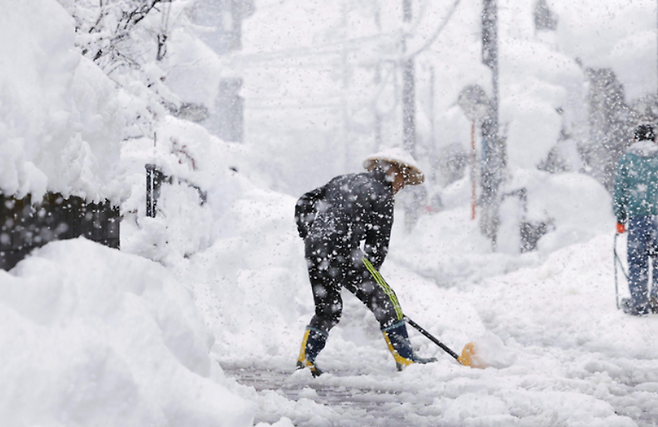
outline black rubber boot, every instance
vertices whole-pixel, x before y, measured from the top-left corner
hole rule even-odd
[[[649,301],[649,311],[654,314],[658,314],[658,297],[651,297]]]
[[[645,316],[649,314],[650,310],[648,304],[644,306],[635,306],[630,298],[624,298],[621,302],[621,307],[623,312],[630,315],[637,316]]]

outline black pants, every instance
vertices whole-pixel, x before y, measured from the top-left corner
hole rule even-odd
[[[342,312],[343,304],[341,294],[341,287],[345,287],[370,309],[380,324],[381,329],[387,328],[399,320],[393,304],[382,288],[376,283],[362,262],[363,252],[358,248],[342,247],[330,241],[306,241],[306,257],[315,305],[315,313],[309,325],[314,328],[327,333],[339,322]]]

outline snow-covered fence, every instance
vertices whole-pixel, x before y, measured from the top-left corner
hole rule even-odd
[[[75,238],[80,236],[113,248],[120,248],[120,216],[119,207],[113,206],[109,202],[89,203],[80,197],[72,196],[67,198],[59,193],[48,193],[39,201],[33,201],[31,194],[21,199],[0,194],[0,268],[8,271],[34,249],[42,246],[51,241]]]

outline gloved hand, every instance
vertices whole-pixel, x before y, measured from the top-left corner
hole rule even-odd
[[[618,222],[616,226],[617,232],[617,233],[622,234],[627,231],[624,224]]]

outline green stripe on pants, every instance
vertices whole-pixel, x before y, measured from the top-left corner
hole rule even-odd
[[[362,260],[364,264],[375,280],[384,291],[393,305],[397,315],[397,320],[403,320],[404,316],[396,295],[392,288],[389,286],[380,274],[368,259],[364,257]]]

